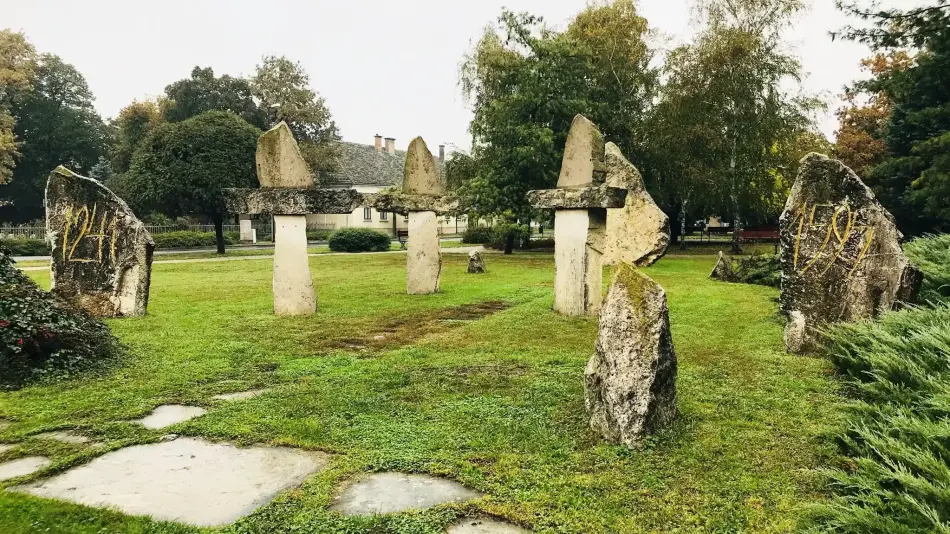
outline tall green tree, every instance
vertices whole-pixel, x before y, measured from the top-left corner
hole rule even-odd
[[[21,156],[14,171],[12,181],[6,188],[7,194],[14,204],[0,207],[0,219],[21,222],[42,218],[44,214],[44,189],[49,174],[57,165],[64,165],[81,173],[88,172],[105,153],[107,136],[106,126],[93,107],[93,96],[84,78],[75,67],[50,54],[42,54],[38,60],[32,90],[21,98],[14,101],[11,112],[15,120],[14,133],[22,144],[20,148]]]
[[[176,122],[186,120],[208,111],[231,111],[255,127],[264,128],[268,126],[266,114],[260,108],[253,95],[250,82],[246,79],[227,75],[216,77],[211,67],[203,68],[195,66],[191,73],[191,77],[174,82],[164,89],[168,101],[163,110],[165,118],[168,122]]]
[[[199,214],[210,218],[215,227],[218,254],[225,252],[223,225],[227,213],[222,196],[222,189],[236,187],[256,187],[258,183],[256,174],[255,151],[260,130],[232,112],[210,111],[184,121],[161,124],[150,133],[137,149],[125,179],[128,191],[136,205],[172,216]]]
[[[15,119],[12,114],[12,109],[16,101],[32,90],[38,58],[36,51],[23,34],[3,29],[0,33],[0,185],[7,183],[12,177],[17,158],[21,155],[18,149],[19,145],[14,131]]]
[[[339,133],[326,102],[311,87],[310,77],[299,62],[294,62],[283,56],[265,56],[250,80],[250,87],[267,119],[268,127],[282,121],[287,123],[299,144],[304,158],[314,172],[335,170],[337,166],[334,141],[340,140]]]
[[[110,163],[114,172],[123,173],[128,171],[131,163],[132,157],[139,145],[151,131],[164,122],[166,109],[171,103],[168,99],[155,100],[135,101],[121,109],[117,116],[110,122],[114,132],[114,137],[110,153]]]

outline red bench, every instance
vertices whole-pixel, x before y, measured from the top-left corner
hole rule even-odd
[[[766,229],[743,229],[740,233],[740,241],[743,242],[753,243],[778,242],[780,239],[780,233],[779,229],[771,228]]]

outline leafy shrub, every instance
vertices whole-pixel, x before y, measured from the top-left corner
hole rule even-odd
[[[779,255],[761,254],[756,253],[751,256],[734,261],[734,271],[737,277],[737,281],[741,283],[761,285],[778,288],[781,283],[781,265]]]
[[[306,233],[308,241],[324,241],[328,240],[332,232],[329,230],[308,230]]]
[[[463,234],[462,239],[462,243],[468,244],[483,245],[491,242],[494,237],[493,228],[485,226],[480,227],[470,226]]]
[[[72,374],[83,369],[115,360],[125,351],[105,324],[38,287],[35,283],[16,268],[8,250],[0,248],[0,388],[18,387],[38,378]]]
[[[525,241],[525,248],[530,249],[555,249],[555,240],[552,238],[542,238],[540,239],[530,239]]]
[[[329,247],[332,251],[343,252],[381,252],[390,250],[391,236],[388,234],[367,228],[344,228],[333,233],[329,239]]]
[[[845,379],[848,393],[853,399],[838,435],[840,447],[849,460],[846,467],[830,471],[831,484],[835,494],[833,501],[821,509],[815,531],[862,534],[949,532],[950,528],[950,361],[950,304],[942,303],[931,309],[911,309],[885,315],[880,321],[836,326],[829,331],[828,354]]]
[[[211,247],[216,246],[215,232],[176,231],[162,234],[156,234],[152,236],[156,244],[157,249],[193,248],[200,247]],[[239,234],[232,232],[225,232],[225,243],[228,245],[234,245],[239,239]]]
[[[8,250],[9,254],[13,256],[48,256],[50,253],[50,249],[46,242],[40,239],[3,239],[0,244]]]
[[[904,250],[911,261],[922,269],[924,275],[920,296],[921,302],[937,302],[950,300],[950,233],[940,235],[931,235],[916,239],[905,245]]]

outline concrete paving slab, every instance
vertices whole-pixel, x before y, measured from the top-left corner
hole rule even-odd
[[[137,421],[148,429],[160,429],[198,417],[208,412],[205,409],[198,407],[178,405],[164,405],[157,407],[149,416]]]
[[[300,484],[307,476],[324,468],[329,460],[325,454],[285,448],[240,448],[227,444],[216,444],[197,439],[183,438],[175,441],[130,447],[109,453],[47,481],[15,488],[33,495],[61,499],[94,507],[112,507],[131,515],[147,515],[159,520],[168,520],[206,527],[224,526],[252,513],[258,508],[268,503],[282,491]]]
[[[17,445],[9,444],[0,444],[0,454],[6,453],[7,452],[17,447],[15,446]]]
[[[529,531],[508,523],[487,519],[477,519],[467,518],[449,527],[446,534],[529,534]]]
[[[350,485],[335,499],[331,509],[340,512],[344,515],[368,515],[393,513],[408,510],[419,510],[450,502],[462,502],[481,497],[481,493],[469,489],[453,481],[423,475],[388,472],[373,474]]]
[[[3,481],[31,474],[36,472],[50,464],[50,459],[43,457],[35,456],[22,458],[0,464],[0,481]]]
[[[91,441],[89,437],[70,431],[59,431],[55,432],[48,432],[34,436],[39,439],[57,441],[72,444],[86,444]]]
[[[269,389],[261,389],[257,390],[252,390],[248,391],[217,395],[212,398],[217,400],[230,401],[239,401],[251,399],[262,395],[270,391]]]

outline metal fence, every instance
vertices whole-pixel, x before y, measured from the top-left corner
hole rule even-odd
[[[46,229],[42,226],[0,226],[0,239],[45,239]],[[209,224],[205,225],[145,225],[146,230],[153,235],[182,231],[201,232],[215,232],[214,225]],[[252,220],[252,226],[257,232],[258,236],[270,236],[273,231],[272,220]],[[309,223],[307,230],[325,230],[332,231],[336,229],[336,225],[331,223]],[[240,233],[240,224],[225,224],[222,229],[226,233]]]

